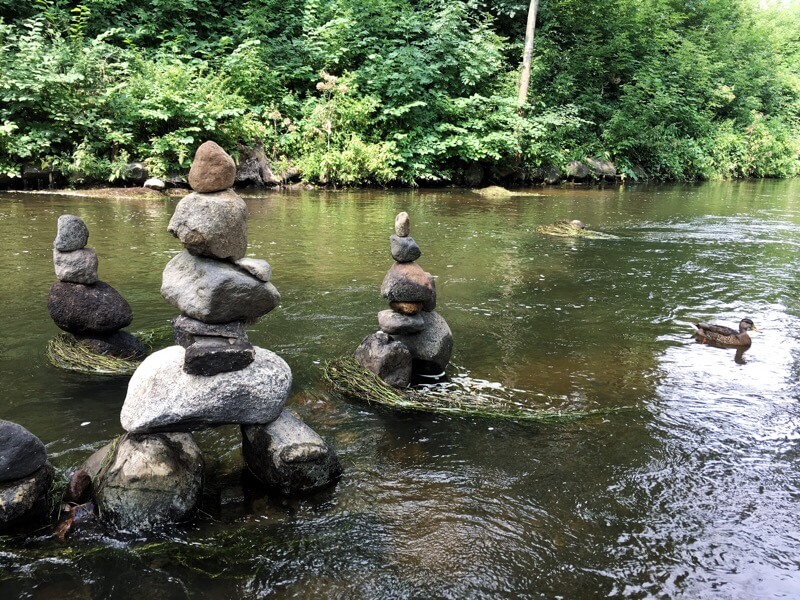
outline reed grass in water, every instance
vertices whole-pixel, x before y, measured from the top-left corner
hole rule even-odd
[[[96,353],[80,343],[71,335],[63,332],[48,342],[46,353],[48,359],[55,367],[83,374],[111,376],[132,374],[142,361],[127,359]],[[151,351],[155,348],[169,342],[172,336],[172,328],[168,325],[133,333]]]
[[[581,237],[589,239],[620,239],[613,235],[581,228],[571,224],[569,221],[559,221],[552,224],[537,227],[536,231],[544,234],[561,237]]]
[[[425,385],[402,390],[391,387],[370,371],[362,367],[353,357],[343,357],[325,364],[323,378],[335,392],[348,397],[404,410],[431,412],[455,415],[510,419],[547,424],[564,423],[595,416],[612,414],[631,410],[631,406],[588,410],[575,410],[561,411],[546,409],[533,409],[484,392],[470,393],[448,384]]]

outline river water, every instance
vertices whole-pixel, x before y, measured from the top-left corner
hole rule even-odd
[[[800,596],[800,417],[798,375],[800,368],[800,181],[763,181],[677,186],[535,190],[539,194],[494,200],[456,190],[273,193],[248,196],[250,255],[269,260],[283,304],[247,331],[253,343],[277,351],[290,365],[296,379],[289,405],[336,448],[346,472],[336,488],[304,500],[287,500],[252,489],[243,477],[238,428],[230,426],[197,434],[209,468],[204,512],[194,524],[156,535],[136,538],[93,532],[59,543],[43,529],[27,537],[0,537],[0,598],[499,598],[795,598]],[[85,219],[100,260],[100,277],[121,291],[135,310],[131,332],[163,325],[176,312],[159,294],[161,270],[181,245],[165,231],[176,200],[126,200],[6,193],[0,196],[0,417],[20,423],[42,438],[61,476],[118,434],[126,378],[92,378],[56,370],[44,358],[45,343],[58,332],[47,314],[45,298],[54,278],[51,251],[58,215],[71,212]],[[319,381],[324,361],[352,352],[363,337],[377,329],[376,313],[386,307],[377,290],[392,261],[387,248],[395,214],[404,209],[412,215],[412,235],[424,251],[419,263],[437,277],[439,309],[455,334],[452,372],[535,408],[586,409],[627,407],[624,411],[566,424],[543,425],[398,412],[337,397]],[[761,329],[745,354],[698,344],[689,337],[694,319],[735,324],[746,315]],[[620,239],[565,239],[538,234],[536,226],[574,217]]]

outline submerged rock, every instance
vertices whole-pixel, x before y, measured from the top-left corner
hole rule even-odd
[[[99,281],[92,286],[58,281],[52,284],[47,302],[50,315],[58,327],[74,334],[111,333],[123,328],[132,322],[132,312],[129,304],[115,289],[105,282]]]
[[[453,345],[453,339],[451,331],[444,318],[435,312],[423,312],[421,314],[424,321],[424,328],[422,332],[414,335],[396,335],[395,338],[406,346],[415,362],[415,370],[423,374],[434,374],[444,372],[451,357]]]
[[[183,198],[177,205],[168,226],[168,232],[179,239],[185,248],[192,254],[234,261],[244,257],[247,249],[247,207],[243,200],[232,190],[211,194],[192,193]]]
[[[236,173],[236,166],[233,160],[219,145],[212,141],[205,141],[197,150],[188,176],[189,184],[195,192],[210,193],[221,191],[233,186]]]
[[[267,425],[251,425],[242,427],[243,443],[243,453],[247,467],[260,480],[267,486],[277,488],[286,495],[312,492],[332,484],[341,476],[342,470],[339,460],[332,448],[315,432],[292,412],[284,408],[277,420]]]
[[[47,495],[53,480],[54,468],[46,461],[39,469],[21,478],[0,483],[0,530],[12,527],[30,519],[39,517],[47,513]]]
[[[12,481],[28,476],[41,468],[47,460],[46,448],[39,438],[21,425],[5,420],[0,420],[0,482]]]
[[[355,352],[355,358],[360,365],[374,373],[389,385],[403,389],[409,385],[412,371],[412,356],[407,346],[401,342],[394,339],[384,332],[379,331],[364,338]]]
[[[157,433],[153,434],[127,434],[105,451],[113,453],[100,459],[105,465],[99,471],[94,481],[96,499],[101,517],[106,522],[120,529],[130,531],[140,531],[166,524],[177,523],[188,520],[194,513],[201,495],[204,465],[203,456],[192,435],[187,433]]]
[[[131,378],[121,413],[121,424],[125,430],[134,433],[158,431],[189,431],[215,425],[269,423],[279,415],[288,397],[292,381],[291,369],[276,353],[255,346],[255,360],[244,369],[210,376],[186,374],[183,369],[185,350],[179,346],[171,346],[152,354],[140,365]]]
[[[81,344],[97,354],[113,356],[119,358],[133,360],[142,360],[148,355],[148,347],[133,335],[125,331],[117,331],[107,335],[75,335],[76,340]]]

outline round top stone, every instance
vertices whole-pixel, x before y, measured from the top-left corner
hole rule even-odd
[[[47,457],[45,447],[39,438],[20,425],[6,420],[0,420],[0,482],[15,480],[25,477],[36,471],[45,464]]]
[[[404,211],[400,213],[396,216],[395,223],[395,232],[397,236],[401,237],[405,237],[409,235],[410,231],[410,222],[408,213]]]
[[[57,235],[54,241],[54,248],[61,252],[70,252],[84,248],[88,242],[89,234],[88,229],[83,220],[76,216],[68,214],[58,217],[57,230]]]
[[[236,171],[236,166],[233,160],[219,145],[212,141],[206,141],[198,148],[188,176],[189,184],[195,192],[206,193],[222,191],[234,186]]]

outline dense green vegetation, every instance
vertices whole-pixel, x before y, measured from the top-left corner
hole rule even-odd
[[[129,160],[144,160],[155,175],[185,168],[199,142],[213,138],[234,154],[238,143],[261,142],[278,170],[292,163],[308,181],[344,185],[460,181],[467,166],[477,163],[495,178],[591,156],[610,159],[629,178],[644,173],[666,179],[796,175],[800,170],[800,19],[796,5],[765,9],[758,0],[541,0],[538,14],[529,102],[520,108],[516,98],[528,2],[513,0],[263,0],[153,0],[147,4],[119,0],[0,0],[0,173],[17,174],[25,163],[54,167],[76,180],[116,180]]]

